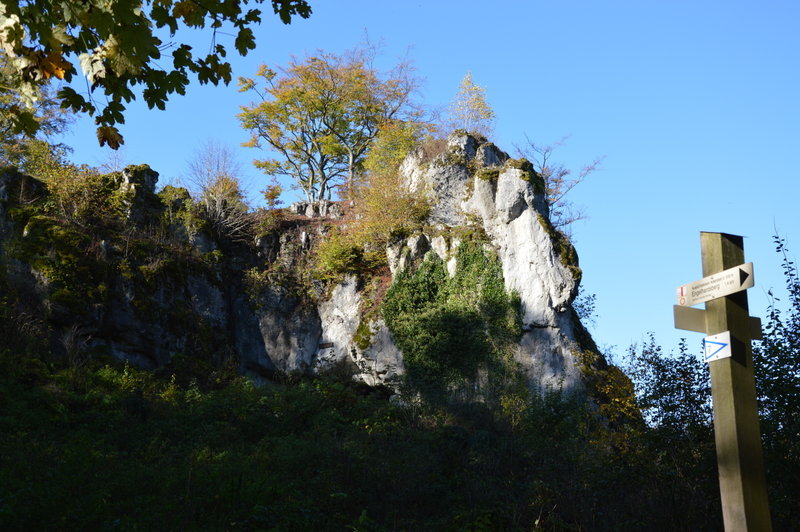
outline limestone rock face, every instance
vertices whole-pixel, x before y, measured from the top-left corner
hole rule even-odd
[[[502,262],[507,288],[518,292],[523,302],[524,321],[527,326],[556,326],[556,314],[566,310],[577,292],[577,280],[568,266],[563,263],[547,227],[547,215],[542,197],[537,198],[521,169],[507,168],[500,172],[496,185],[496,194],[492,190],[492,183],[485,181],[475,183],[473,195],[461,203],[466,211],[477,214],[482,221],[484,229],[499,253]]]
[[[390,270],[393,274],[397,272],[405,269],[416,261],[424,257],[425,253],[430,249],[430,244],[425,234],[414,235],[403,241],[387,246],[387,257]]]
[[[261,297],[261,308],[256,311],[259,329],[264,343],[265,355],[270,361],[269,365],[282,372],[305,372],[312,366],[318,350],[319,340],[322,332],[320,319],[316,309],[308,307],[279,287],[269,287]]]
[[[327,217],[338,218],[343,215],[343,210],[341,204],[328,200],[320,200],[316,202],[298,202],[289,206],[290,212],[311,218],[320,217]]]
[[[421,189],[427,181],[436,206],[431,216],[431,221],[450,228],[464,224],[467,219],[478,220],[501,260],[506,288],[519,294],[522,306],[524,333],[515,357],[528,375],[532,385],[571,388],[580,386],[580,372],[573,355],[582,349],[576,339],[571,304],[577,292],[579,277],[574,251],[563,236],[552,229],[540,177],[530,167],[519,161],[510,161],[507,155],[490,144],[477,145],[475,138],[465,134],[450,136],[447,152],[422,169],[418,159],[411,158],[404,163],[403,171],[410,186]],[[449,250],[443,237],[435,237],[431,243],[433,249],[444,261],[452,261],[452,242]],[[448,271],[452,274],[456,264],[448,263]],[[440,165],[449,159],[456,165]],[[401,256],[403,249],[394,252]]]
[[[475,151],[475,159],[478,164],[483,167],[493,167],[502,166],[509,158],[508,154],[500,150],[493,143],[483,143]],[[455,139],[464,138],[461,136],[456,136]],[[460,143],[464,141],[456,141]]]
[[[357,279],[350,275],[334,288],[330,299],[322,302],[318,306],[322,329],[322,333],[313,371],[329,370],[340,364],[351,366],[355,378],[370,385],[389,384],[396,383],[402,375],[404,370],[402,354],[394,344],[391,334],[382,319],[373,320],[362,316],[361,307],[361,293],[358,289]],[[359,347],[358,333],[360,327],[365,338],[361,339],[369,345]]]
[[[502,264],[506,288],[520,295],[524,332],[514,355],[533,387],[580,388],[582,379],[574,355],[582,349],[576,338],[574,317],[571,305],[577,291],[579,273],[571,245],[551,227],[542,182],[528,162],[514,161],[491,143],[482,143],[466,133],[450,136],[445,152],[424,163],[420,154],[409,156],[400,169],[410,188],[430,195],[434,205],[429,220],[432,234],[414,234],[387,247],[387,256],[392,276],[419,263],[427,253],[436,253],[445,263],[449,275],[455,275],[455,255],[461,241],[457,232],[467,227],[484,232]],[[404,373],[403,355],[395,344],[391,333],[379,315],[364,316],[365,296],[356,278],[348,275],[314,306],[303,305],[277,289],[268,290],[257,303],[260,341],[239,340],[239,350],[247,350],[245,367],[284,372],[302,371],[321,372],[345,366],[357,379],[372,385],[397,383]],[[310,248],[310,239],[323,236],[306,230],[296,235],[282,234],[273,243],[282,251],[262,252],[287,268],[295,267],[296,252]],[[336,209],[296,204],[291,212],[310,217],[330,215]]]
[[[151,169],[148,165],[141,165],[139,166],[128,166],[122,172],[120,187],[122,191],[127,192],[129,199],[127,206],[127,215],[129,219],[135,223],[144,223],[148,216],[147,208],[152,205],[155,194],[155,189],[158,179],[159,174]]]
[[[382,319],[369,322],[369,346],[363,350],[357,349],[354,353],[354,360],[359,370],[357,378],[370,385],[374,386],[380,384],[393,385],[399,381],[405,371],[402,353],[396,346],[388,328]]]
[[[321,303],[318,307],[322,328],[322,335],[320,339],[319,349],[316,355],[315,368],[320,369],[330,368],[337,363],[350,357],[353,350],[352,342],[361,319],[360,306],[360,294],[357,288],[357,281],[354,276],[348,275],[343,282],[335,286],[330,299]]]
[[[405,160],[400,170],[412,191],[426,192],[435,198],[429,218],[431,222],[454,226],[466,224],[465,212],[460,208],[460,201],[465,196],[471,177],[466,162],[475,158],[478,145],[473,136],[452,136],[448,139],[447,150],[433,159],[430,163],[422,164],[420,158],[412,156]]]
[[[47,264],[37,267],[37,257],[57,257],[67,249],[35,249],[28,258],[3,257],[5,280],[47,312],[56,332],[71,325],[68,320],[78,320],[95,346],[143,367],[164,367],[182,356],[200,355],[209,360],[235,356],[246,374],[268,378],[278,373],[344,371],[366,384],[396,386],[406,370],[403,357],[379,311],[374,289],[366,290],[363,281],[349,274],[333,287],[319,280],[292,285],[293,272],[311,272],[309,252],[341,222],[345,210],[336,202],[301,203],[291,206],[281,231],[268,232],[251,245],[226,242],[210,232],[190,232],[176,222],[163,230],[167,248],[145,237],[150,227],[158,227],[165,208],[179,209],[154,194],[158,174],[145,166],[127,168],[117,180],[128,201],[126,215],[137,231],[125,238],[100,242],[95,253],[104,268],[83,268],[67,291],[46,280]],[[572,310],[580,275],[572,245],[551,226],[541,179],[527,162],[513,160],[494,145],[458,132],[449,138],[444,152],[429,159],[421,152],[410,155],[399,169],[409,188],[430,196],[433,206],[424,231],[393,242],[386,251],[392,277],[414,267],[431,254],[440,256],[451,278],[456,274],[456,252],[468,233],[479,230],[501,263],[506,289],[519,295],[524,332],[514,354],[533,387],[558,386],[568,389],[581,387],[581,374],[574,356],[583,348],[577,339],[584,333]],[[9,220],[7,206],[17,198],[47,194],[40,184],[25,182],[18,174],[0,173],[0,255],[8,238],[19,238],[27,247],[42,244]],[[59,229],[50,218],[35,215],[27,225],[42,232]],[[75,296],[102,283],[105,294],[89,305]],[[79,316],[70,313],[68,304],[91,307]],[[97,270],[107,277],[91,277]]]

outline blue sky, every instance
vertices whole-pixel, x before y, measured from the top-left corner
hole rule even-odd
[[[701,278],[699,231],[717,231],[744,235],[746,259],[755,263],[756,286],[749,291],[751,314],[765,316],[768,288],[782,289],[779,257],[773,252],[772,235],[777,227],[797,256],[800,244],[798,144],[800,132],[800,4],[788,1],[521,1],[489,2],[461,1],[396,2],[310,0],[313,16],[286,26],[270,15],[257,31],[258,48],[245,58],[233,57],[234,75],[252,76],[260,63],[278,66],[319,49],[339,53],[360,43],[365,35],[384,44],[382,60],[387,68],[407,54],[424,80],[420,100],[428,106],[447,106],[465,73],[470,70],[497,114],[495,144],[509,152],[527,136],[539,143],[551,143],[570,136],[554,157],[576,170],[597,157],[605,157],[601,169],[573,191],[571,200],[584,208],[590,219],[575,224],[574,233],[587,292],[596,294],[598,318],[591,331],[600,346],[620,354],[651,330],[668,350],[683,336],[697,352],[702,334],[674,330],[671,313],[676,286]],[[180,178],[197,148],[212,138],[234,149],[256,191],[267,182],[249,163],[263,154],[238,146],[247,139],[235,115],[251,98],[236,92],[235,83],[228,87],[191,86],[186,97],[175,97],[164,111],[148,111],[143,103],[131,104],[122,131],[127,141],[122,156],[130,164],[147,163],[161,174],[161,184]],[[97,148],[91,120],[80,120],[63,141],[75,148],[74,160],[99,165],[108,159],[108,150]],[[210,41],[209,34],[192,36],[201,51]]]

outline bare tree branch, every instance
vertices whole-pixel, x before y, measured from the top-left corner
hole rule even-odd
[[[551,223],[559,230],[570,236],[570,225],[580,220],[587,219],[584,210],[580,207],[574,205],[567,196],[574,188],[599,169],[604,157],[599,157],[583,167],[577,174],[562,164],[551,160],[556,149],[564,145],[568,137],[563,138],[553,144],[545,145],[535,143],[526,133],[524,146],[515,145],[518,156],[526,158],[533,164],[534,168],[544,179],[546,200],[550,213]]]

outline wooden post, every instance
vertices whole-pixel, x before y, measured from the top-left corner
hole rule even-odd
[[[761,444],[751,345],[751,328],[746,290],[706,302],[706,331],[710,336],[730,330],[732,357],[710,362],[715,436],[724,527],[727,532],[767,532],[772,531],[768,502]],[[721,233],[701,232],[702,269],[704,277],[744,264],[743,237]]]

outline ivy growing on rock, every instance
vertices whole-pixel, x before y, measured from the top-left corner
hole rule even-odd
[[[407,383],[412,391],[434,400],[449,396],[459,396],[468,400],[476,382],[478,394],[486,399],[497,391],[497,386],[513,381],[514,370],[511,361],[511,346],[521,335],[521,315],[518,295],[506,291],[500,262],[495,253],[486,249],[481,243],[470,241],[461,244],[456,253],[456,273],[451,278],[446,271],[444,263],[435,253],[429,253],[416,271],[402,271],[387,293],[382,309],[383,316],[404,356],[407,367]]]

